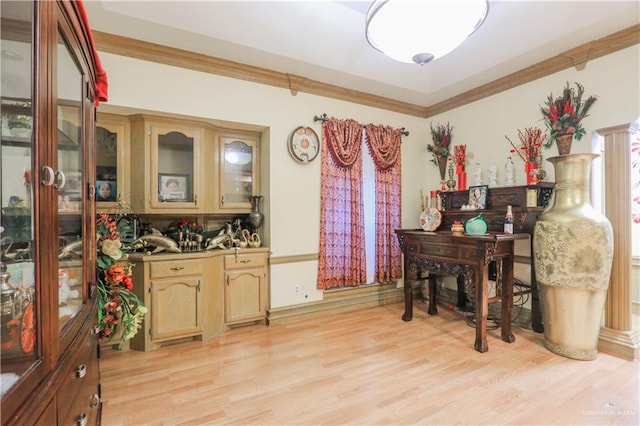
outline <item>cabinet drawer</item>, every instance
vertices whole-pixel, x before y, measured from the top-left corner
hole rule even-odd
[[[244,253],[246,254],[230,255],[225,255],[224,260],[224,266],[225,270],[248,268],[261,267],[266,265],[266,257],[264,253]]]
[[[150,263],[150,274],[151,278],[169,277],[189,275],[203,275],[203,266],[201,260],[186,259],[184,260],[180,260],[157,262]]]
[[[68,419],[73,418],[72,408],[79,409],[76,399],[78,398],[80,389],[95,388],[94,393],[97,392],[97,386],[99,382],[99,368],[97,356],[97,340],[96,335],[88,335],[66,375],[63,383],[59,389],[56,396],[58,417],[58,424],[64,424]],[[89,406],[88,402],[85,405]]]

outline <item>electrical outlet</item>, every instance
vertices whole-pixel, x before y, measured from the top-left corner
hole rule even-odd
[[[300,287],[299,285],[295,285],[295,294],[299,294],[300,292]]]

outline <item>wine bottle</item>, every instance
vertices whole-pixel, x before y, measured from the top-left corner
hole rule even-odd
[[[513,234],[514,220],[513,214],[512,211],[512,207],[510,204],[507,208],[507,212],[505,216],[504,223],[504,233],[507,234]]]

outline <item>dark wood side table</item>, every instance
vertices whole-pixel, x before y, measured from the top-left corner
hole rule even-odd
[[[535,224],[539,217],[550,202],[553,193],[554,183],[550,182],[541,182],[534,185],[513,186],[489,188],[487,193],[486,208],[482,210],[469,211],[461,209],[462,205],[469,203],[469,190],[442,192],[443,203],[442,224],[438,230],[448,231],[455,220],[465,221],[481,213],[487,223],[489,232],[502,233],[504,218],[508,205],[512,206],[514,217],[514,232],[530,234],[530,244],[531,264],[530,271],[530,291],[524,291],[520,294],[531,292],[531,323],[533,331],[541,333],[544,331],[533,261],[533,243],[532,238]],[[462,287],[459,279],[458,292],[458,307],[462,308],[466,302],[466,295],[461,291]]]
[[[501,337],[503,341],[511,343],[516,339],[511,331],[511,313],[513,306],[513,283],[514,241],[528,238],[527,234],[508,234],[495,233],[479,236],[454,236],[450,231],[430,232],[419,230],[406,230],[400,229],[395,231],[404,255],[404,289],[405,311],[402,317],[403,321],[411,321],[413,314],[413,286],[417,282],[421,272],[429,272],[438,275],[463,276],[466,292],[475,295],[476,336],[474,347],[479,353],[488,351],[486,324],[487,326],[488,304],[500,300],[502,305],[501,316]],[[497,280],[500,290],[495,298],[488,299],[488,275],[489,263],[495,259],[498,266]],[[435,279],[431,276],[429,288],[430,292],[428,314],[437,314]]]

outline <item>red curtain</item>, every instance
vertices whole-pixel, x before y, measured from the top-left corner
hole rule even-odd
[[[330,118],[323,122],[321,178],[322,185],[321,192],[320,248],[318,267],[318,289],[326,289],[343,286],[357,286],[366,282],[366,261],[364,235],[362,184],[362,125],[352,120],[341,120]]]
[[[366,134],[367,146],[376,166],[375,181],[375,198],[376,220],[375,228],[376,240],[376,255],[375,281],[382,282],[402,278],[401,253],[395,230],[400,228],[401,222],[401,142],[402,130],[384,126],[369,124],[366,127]]]

